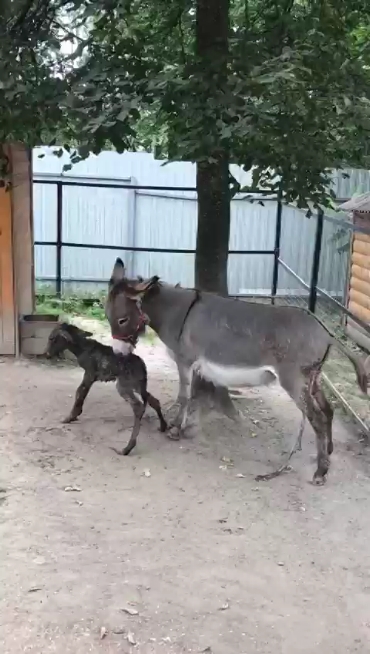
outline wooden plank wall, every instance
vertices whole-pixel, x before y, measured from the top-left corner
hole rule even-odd
[[[11,195],[12,199],[13,250],[14,266],[14,278],[16,297],[17,312],[19,316],[32,313],[34,306],[34,274],[33,241],[32,198],[32,167],[31,150],[20,144],[12,144],[10,151],[13,187]]]
[[[370,235],[361,233],[354,233],[352,241],[352,255],[349,288],[349,298],[348,307],[351,312],[366,323],[370,325]],[[347,333],[362,347],[370,351],[370,336],[352,320],[348,318],[347,323]],[[365,227],[370,229],[370,216],[358,215],[354,217],[355,224]]]
[[[11,205],[11,194],[0,187],[0,355],[15,355],[16,334],[15,305],[13,271],[12,234]]]
[[[8,192],[0,188],[0,355],[19,355],[18,317],[33,311],[34,301],[32,200],[32,176],[31,153],[24,145],[15,143],[6,148],[11,163],[12,175],[12,190]]]

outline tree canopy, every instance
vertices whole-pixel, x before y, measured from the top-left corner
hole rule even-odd
[[[284,198],[300,205],[328,203],[329,169],[345,166],[368,166],[367,141],[370,131],[370,19],[365,0],[224,0],[229,16],[228,51],[214,52],[206,70],[196,46],[196,12],[198,3],[193,0],[16,0],[3,7],[0,35],[0,141],[21,140],[32,146],[56,141],[72,150],[72,162],[108,147],[119,150],[154,147],[157,155],[171,160],[212,161],[215,152],[221,149],[228,153],[229,161],[253,170],[253,186],[283,191]]]

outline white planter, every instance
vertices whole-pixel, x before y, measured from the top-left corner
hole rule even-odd
[[[44,354],[47,347],[48,339],[51,332],[58,324],[58,316],[48,314],[44,315],[33,314],[24,316],[20,321],[20,351],[22,355],[29,356],[39,356]]]

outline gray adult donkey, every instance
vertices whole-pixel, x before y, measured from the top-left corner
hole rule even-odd
[[[123,352],[134,347],[146,324],[151,326],[168,349],[178,367],[180,382],[178,401],[179,411],[174,424],[178,432],[185,427],[193,374],[197,372],[200,376],[218,386],[229,387],[248,387],[268,385],[277,379],[302,412],[303,416],[298,439],[300,443],[306,415],[315,431],[317,447],[317,468],[313,479],[316,484],[324,483],[329,467],[329,455],[333,452],[332,431],[333,410],[319,385],[320,372],[333,344],[345,354],[354,366],[359,386],[367,394],[367,375],[363,362],[330,334],[322,323],[306,310],[289,306],[282,307],[245,302],[208,293],[164,284],[156,276],[147,280],[126,278],[124,265],[121,259],[117,259],[110,279],[106,310],[116,349]]]

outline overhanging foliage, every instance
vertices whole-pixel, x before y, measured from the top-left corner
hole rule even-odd
[[[277,190],[280,184],[285,198],[302,206],[329,202],[330,169],[345,166],[368,166],[367,141],[370,131],[369,39],[370,29],[366,4],[359,1],[331,0],[255,0],[230,2],[230,32],[227,77],[220,80],[218,73],[220,62],[214,57],[205,75],[195,49],[195,2],[191,0],[129,0],[97,2],[86,0],[21,2],[7,3],[0,26],[0,141],[21,140],[32,146],[57,140],[70,148],[78,142],[78,152],[72,151],[72,162],[107,147],[119,150],[154,147],[158,156],[172,160],[208,161],[218,149],[227,151],[232,162],[253,170],[253,186]]]

